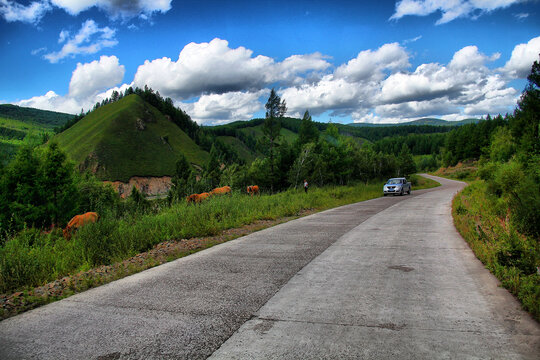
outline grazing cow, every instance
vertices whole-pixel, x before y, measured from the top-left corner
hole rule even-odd
[[[247,186],[247,193],[251,195],[252,196],[256,194],[259,194],[259,187],[257,185]]]
[[[212,195],[220,195],[227,194],[232,195],[230,186],[226,186],[222,187],[213,189],[210,193]]]
[[[77,215],[72,218],[69,222],[66,227],[63,231],[64,239],[70,240],[73,232],[77,229],[89,223],[95,223],[99,219],[99,215],[95,212],[88,212],[81,215]]]
[[[189,205],[189,203],[194,203],[198,202],[197,200],[199,195],[197,194],[191,194],[193,195],[189,195],[186,199],[186,201]]]
[[[210,196],[210,193],[204,192],[206,193],[197,194],[193,194],[187,197],[186,199],[187,203],[201,203],[202,201]]]
[[[199,203],[203,201],[205,199],[209,197],[210,197],[210,193],[206,192],[199,194],[198,195],[198,201]]]

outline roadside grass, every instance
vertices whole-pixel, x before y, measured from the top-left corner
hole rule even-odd
[[[519,299],[524,309],[532,314],[540,322],[540,276],[538,268],[540,264],[540,251],[539,240],[519,234],[512,225],[506,208],[503,201],[485,191],[486,185],[484,181],[478,180],[473,182],[456,195],[453,201],[452,211],[455,225],[462,236],[468,243],[477,257],[501,282],[503,286]]]
[[[141,211],[119,218],[105,213],[98,222],[81,228],[70,241],[65,240],[60,229],[44,235],[39,229],[26,229],[13,236],[0,239],[0,283],[0,294],[21,293],[23,306],[21,312],[45,303],[54,301],[66,296],[51,296],[34,302],[32,289],[59,279],[100,267],[119,263],[151,249],[164,241],[179,241],[183,239],[202,238],[220,235],[227,230],[270,219],[267,225],[250,230],[256,231],[283,221],[299,217],[306,213],[311,213],[382,196],[382,182],[349,186],[311,188],[307,194],[302,190],[290,190],[272,195],[268,194],[252,197],[238,193],[228,196],[216,197],[197,205],[188,205],[184,201],[156,210]],[[143,270],[184,256],[236,237],[228,235],[226,239],[201,242],[201,246],[167,255],[167,259],[148,259],[144,263],[116,271],[108,277],[91,277],[70,289],[75,293]],[[413,190],[438,186],[437,182],[426,178],[412,176]]]
[[[477,161],[467,161],[465,162],[460,162],[454,166],[442,167],[434,172],[430,173],[430,174],[447,178],[469,182],[476,180],[477,177],[478,163]]]

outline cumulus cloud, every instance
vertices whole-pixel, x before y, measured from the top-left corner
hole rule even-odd
[[[139,67],[132,83],[118,88],[110,88],[122,81],[125,70],[116,57],[103,56],[98,60],[85,64],[78,64],[72,76],[68,94],[61,96],[53,92],[20,102],[24,105],[77,113],[81,107],[88,109],[96,102],[110,96],[113,90],[122,91],[129,86],[150,87],[171,99],[201,124],[215,124],[248,119],[264,108],[270,87],[276,87],[279,95],[287,102],[289,116],[300,116],[308,109],[313,116],[324,114],[360,121],[379,122],[400,122],[425,117],[440,117],[453,120],[499,113],[512,112],[520,93],[508,84],[522,72],[528,73],[533,62],[538,56],[538,37],[517,46],[504,67],[493,69],[488,65],[500,57],[499,53],[485,54],[476,46],[470,45],[456,51],[446,64],[426,63],[411,69],[410,56],[405,47],[396,43],[385,44],[378,48],[360,51],[356,57],[336,67],[328,62],[328,57],[318,53],[292,56],[280,61],[262,55],[254,56],[252,51],[243,47],[232,49],[225,40],[215,39],[208,43],[192,43],[185,46],[176,61],[166,58],[149,60]]]
[[[405,49],[397,43],[385,44],[375,51],[367,50],[360,52],[357,57],[351,60],[346,64],[339,66],[335,72],[336,78],[344,78],[350,82],[354,82],[372,79],[379,80],[385,76],[382,70],[388,70],[392,71],[404,69],[410,66],[408,59],[408,55]]]
[[[482,0],[454,0],[450,1],[446,0],[401,0],[396,3],[395,12],[390,18],[390,20],[397,20],[408,15],[425,16],[440,11],[442,14],[441,18],[435,23],[438,25],[443,24],[462,17],[470,17],[475,18],[485,13],[499,9],[508,7],[519,2],[521,0],[492,0],[488,1]]]
[[[118,44],[118,42],[115,38],[115,30],[108,27],[100,28],[96,22],[90,19],[86,21],[82,24],[81,28],[77,34],[70,38],[69,37],[69,33],[63,29],[59,36],[59,43],[65,43],[60,51],[48,53],[43,57],[52,63],[56,63],[61,60],[67,57],[72,57],[81,54],[93,54],[106,47],[112,47]]]
[[[51,3],[58,7],[63,9],[72,15],[76,15],[92,7],[96,7],[108,13],[113,18],[131,18],[139,15],[143,15],[147,17],[158,12],[165,13],[171,9],[171,0],[51,0]]]
[[[25,6],[14,1],[6,0],[0,0],[0,15],[8,22],[12,22],[19,21],[29,23],[38,23],[47,12],[51,10],[51,6],[48,1],[34,1]]]
[[[119,64],[119,59],[115,56],[101,56],[100,59],[84,64],[78,63],[76,68],[73,72],[69,86],[69,96],[78,99],[83,99],[96,94],[101,91],[105,90],[121,82],[124,76],[125,70],[124,66]]]
[[[96,103],[111,96],[112,90],[123,91],[131,85],[123,85],[119,88],[111,88],[115,85],[121,82],[125,71],[124,66],[119,64],[119,59],[115,56],[101,56],[99,60],[84,64],[78,63],[76,68],[73,72],[69,86],[69,92],[64,96],[59,95],[53,91],[49,91],[45,95],[37,96],[17,102],[16,104],[20,106],[33,107],[48,110],[57,111],[75,114],[80,112],[81,108],[88,110]]]
[[[321,54],[301,55],[294,55],[277,64],[272,58],[260,55],[254,57],[252,51],[243,47],[232,49],[226,40],[216,38],[208,43],[191,43],[185,46],[180,53],[177,62],[166,57],[146,62],[138,68],[133,82],[140,87],[147,85],[158,90],[162,94],[173,98],[184,99],[205,94],[219,94],[244,90],[256,91],[276,81],[296,81],[298,75],[324,70],[330,66]]]
[[[45,95],[32,97],[33,98],[22,100],[16,103],[16,105],[41,109],[46,110],[56,111],[74,114],[79,112],[81,109],[80,102],[75,99],[61,96],[57,94],[53,91],[48,91]]]
[[[171,0],[46,0],[34,1],[27,5],[23,5],[15,1],[9,0],[0,0],[0,14],[6,21],[11,22],[19,21],[29,23],[38,23],[47,12],[51,11],[54,7],[62,9],[74,16],[93,7],[96,7],[104,11],[113,19],[128,19],[138,16],[143,19],[147,19],[156,13],[165,13],[171,9]]]
[[[533,62],[539,60],[540,48],[540,36],[535,38],[534,38],[525,44],[520,44],[514,47],[511,57],[506,63],[504,67],[501,70],[509,76],[513,78],[526,78],[530,72]]]
[[[456,69],[461,70],[465,70],[470,68],[474,69],[478,69],[483,68],[486,62],[491,61],[495,61],[500,57],[500,53],[496,53],[491,56],[488,56],[479,52],[477,46],[466,46],[460,50],[455,53],[452,59],[449,64],[450,67]]]
[[[252,92],[247,91],[243,92],[230,92],[222,94],[215,94],[203,95],[195,103],[178,103],[178,105],[192,117],[192,119],[201,124],[216,124],[225,123],[238,120],[248,120],[252,118],[254,114],[264,108],[261,98],[269,95],[270,90],[265,89]]]
[[[500,74],[495,73],[485,65],[499,58],[500,54],[485,55],[475,46],[467,46],[457,51],[447,65],[433,63],[421,64],[413,71],[407,71],[410,66],[406,50],[397,44],[387,44],[374,51],[370,50],[363,51],[355,58],[337,68],[333,74],[326,75],[320,82],[313,84],[308,83],[282,90],[280,94],[287,102],[290,111],[299,116],[306,108],[315,115],[330,111],[332,116],[346,115],[351,117],[356,121],[378,122],[391,120],[397,122],[428,116],[447,116],[458,114],[465,116],[484,115],[488,112],[506,112],[515,105],[517,98],[517,91],[509,86]]]

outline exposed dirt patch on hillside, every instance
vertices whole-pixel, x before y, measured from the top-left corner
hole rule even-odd
[[[105,184],[110,184],[121,197],[124,198],[129,197],[134,186],[142,193],[148,196],[153,196],[165,194],[168,192],[172,184],[170,176],[156,177],[143,177],[135,176],[130,178],[128,184],[120,181],[104,181]]]
[[[173,240],[166,241],[156,245],[150,250],[118,263],[98,267],[87,271],[64,277],[53,282],[48,283],[42,286],[11,294],[0,294],[0,321],[20,313],[40,306],[110,282],[194,253],[224,242],[282,223],[317,212],[313,209],[301,211],[298,216],[281,218],[274,220],[262,220],[237,228],[225,230],[221,234],[210,237]]]

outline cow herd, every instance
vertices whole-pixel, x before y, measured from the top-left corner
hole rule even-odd
[[[195,204],[196,203],[200,203],[206,199],[218,195],[224,195],[228,194],[231,195],[232,191],[230,186],[226,186],[222,187],[216,188],[209,192],[205,192],[198,194],[193,194],[186,197],[186,202]],[[257,185],[247,186],[247,193],[252,196],[258,194],[259,194],[259,188]]]
[[[84,214],[74,216],[68,223],[65,229],[63,229],[63,235],[65,239],[70,240],[74,232],[79,228],[87,224],[97,222],[99,215],[95,212],[88,212]],[[192,203],[194,204],[199,203],[212,196],[232,194],[231,187],[229,186],[216,188],[209,192],[205,192],[200,194],[193,194],[186,197],[187,204]],[[251,195],[251,196],[259,194],[259,188],[257,185],[247,186],[247,194]],[[54,225],[50,230],[54,229]]]

